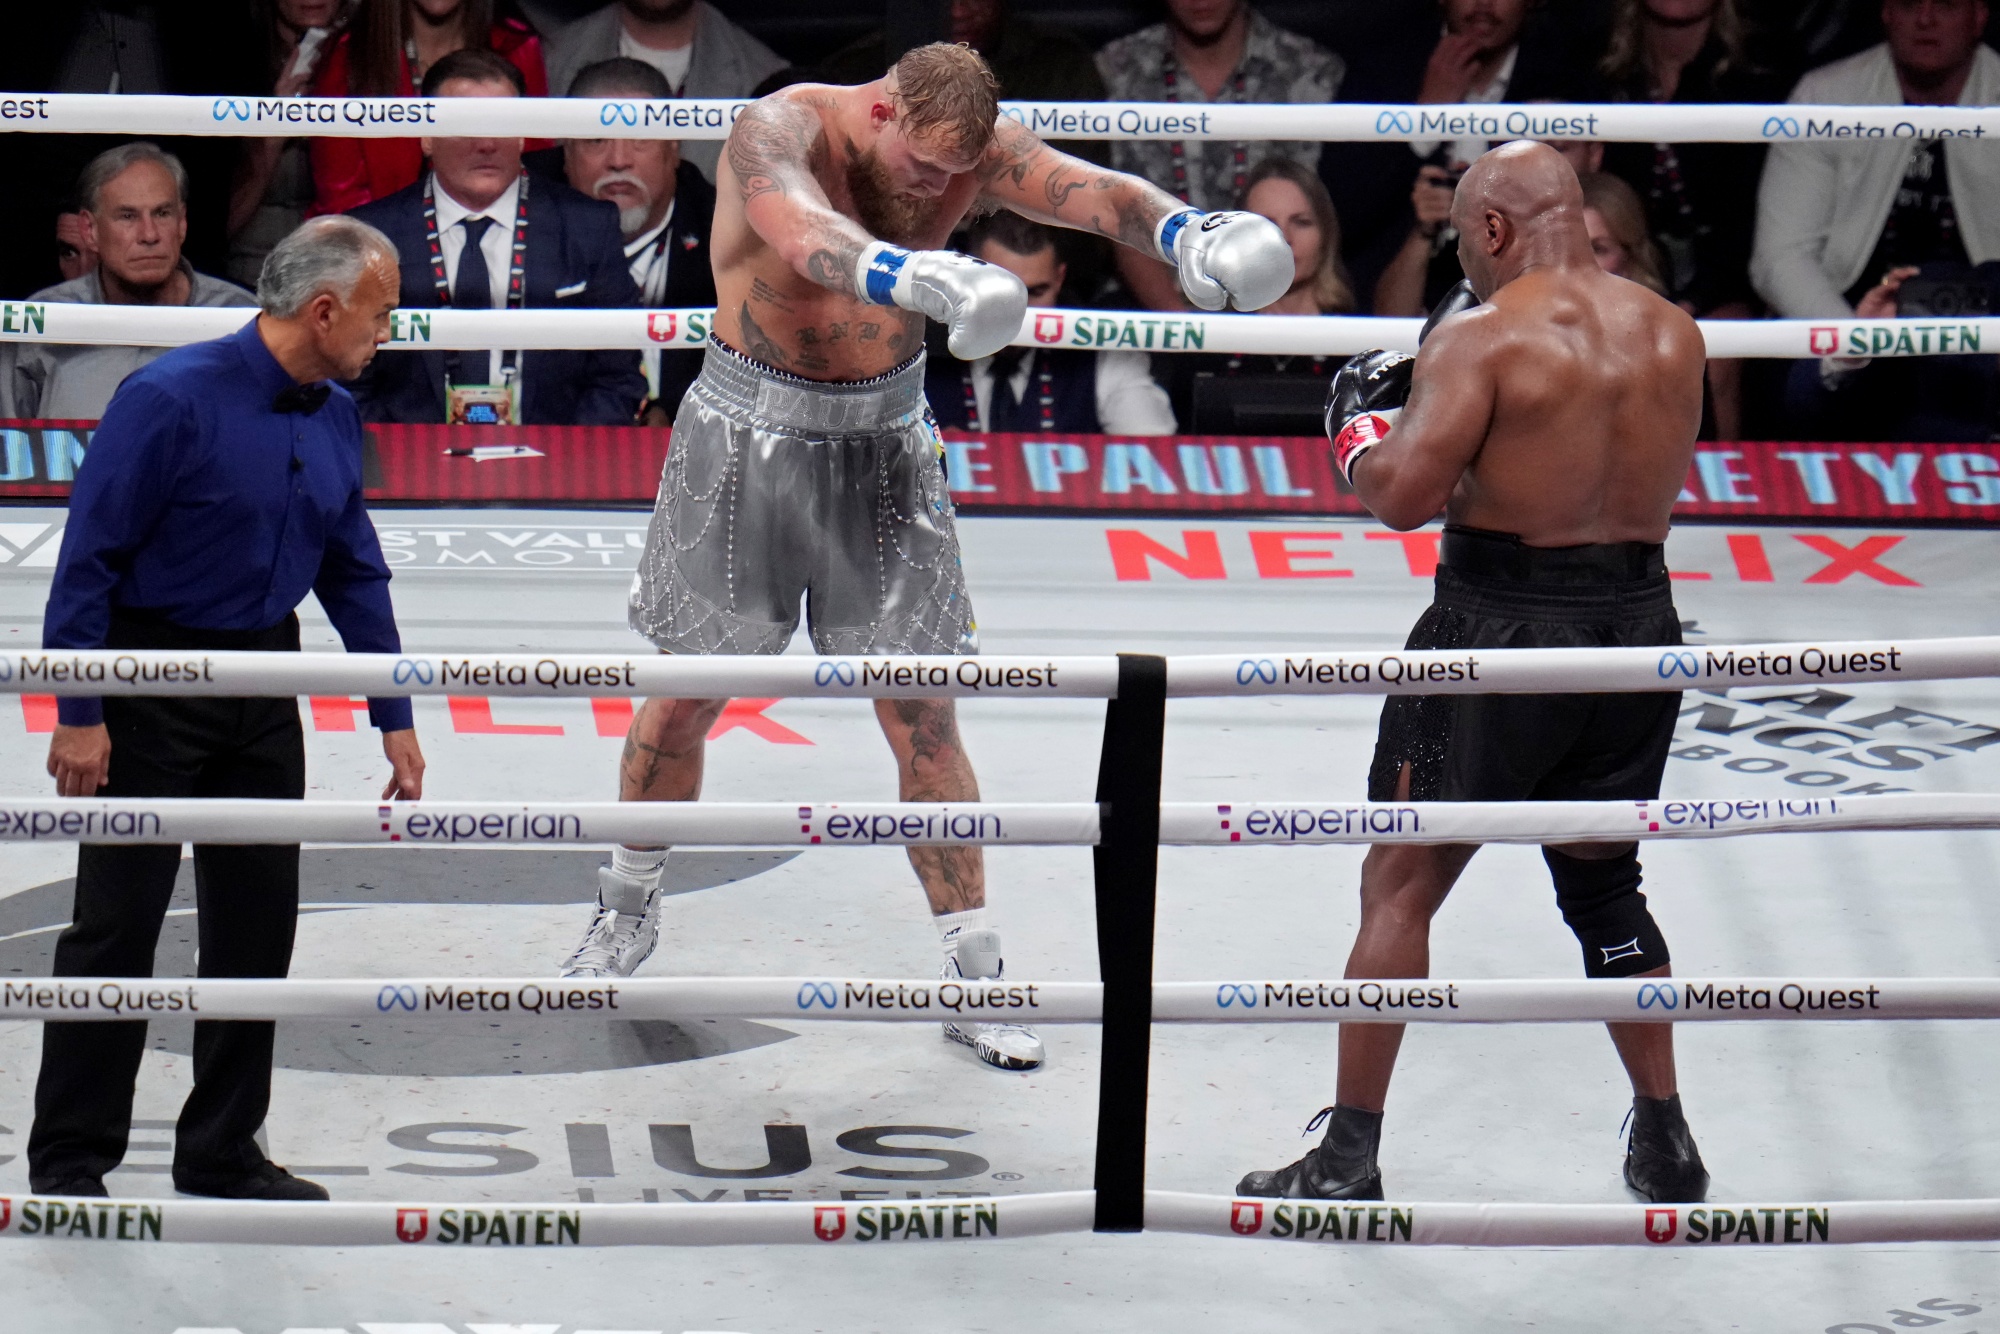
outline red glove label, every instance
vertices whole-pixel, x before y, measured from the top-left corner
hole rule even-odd
[[[1391,429],[1389,420],[1379,415],[1364,412],[1348,420],[1332,442],[1335,462],[1342,474],[1351,484],[1353,462],[1359,455],[1383,440]]]

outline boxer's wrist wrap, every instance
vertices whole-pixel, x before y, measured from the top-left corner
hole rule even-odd
[[[1168,264],[1176,264],[1175,247],[1179,236],[1189,225],[1198,223],[1204,215],[1204,211],[1190,207],[1168,215],[1156,227],[1154,238],[1159,257]]]
[[[894,291],[903,268],[913,252],[887,243],[878,241],[865,248],[857,260],[854,280],[857,292],[863,299],[878,305],[895,305]]]
[[[1345,481],[1352,489],[1354,468],[1360,457],[1382,441],[1390,431],[1398,412],[1369,412],[1360,413],[1344,422],[1332,441],[1335,463]]]

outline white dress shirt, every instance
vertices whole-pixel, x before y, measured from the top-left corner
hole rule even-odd
[[[1149,357],[1145,353],[1130,351],[1103,351],[1096,353],[1095,404],[1101,430],[1107,434],[1148,436],[1174,434],[1176,425],[1168,395],[1151,377]],[[971,429],[982,429],[989,419],[995,380],[990,356],[970,362],[978,421]],[[1026,403],[1035,367],[1035,351],[1031,349],[1022,359],[1010,382],[1017,402]]]
[[[448,283],[455,288],[460,257],[464,251],[466,232],[461,223],[472,217],[487,217],[494,221],[481,238],[480,247],[488,271],[491,309],[505,309],[520,191],[518,177],[487,208],[475,211],[458,202],[433,175],[432,181],[440,248]],[[503,351],[495,349],[489,352],[489,384],[502,384]]]
[[[1503,100],[1517,63],[1518,47],[1518,43],[1509,48],[1493,79],[1483,86],[1470,89],[1464,97],[1464,104],[1494,104]],[[1493,143],[1482,139],[1460,139],[1448,142],[1450,167],[1455,168],[1469,164],[1488,151]],[[1420,158],[1428,158],[1443,141],[1412,141],[1411,148]]]
[[[670,201],[666,213],[659,224],[626,243],[624,249],[632,279],[639,292],[641,305],[648,308],[657,308],[663,303],[671,259],[671,235],[669,231],[674,215],[674,202]],[[642,357],[643,368],[648,384],[648,398],[657,398],[659,393],[661,350],[654,347],[643,350]]]

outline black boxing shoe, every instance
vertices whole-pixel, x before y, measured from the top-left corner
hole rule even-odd
[[[1275,1170],[1250,1172],[1237,1184],[1236,1195],[1247,1197],[1372,1200],[1384,1199],[1382,1178],[1376,1161],[1383,1113],[1337,1105],[1322,1109],[1306,1126],[1307,1135],[1324,1121],[1327,1127],[1321,1143],[1296,1162]]]
[[[1629,1140],[1623,1171],[1625,1184],[1635,1193],[1654,1203],[1699,1203],[1705,1200],[1710,1180],[1682,1111],[1679,1095],[1663,1099],[1634,1097]]]

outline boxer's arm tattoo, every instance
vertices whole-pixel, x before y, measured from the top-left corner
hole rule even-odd
[[[773,97],[754,103],[739,116],[727,142],[726,157],[752,229],[802,276],[845,296],[860,296],[853,274],[861,253],[873,240],[861,226],[834,209],[818,177],[831,163],[831,151],[819,116],[804,101]]]
[[[1020,125],[1003,118],[978,171],[987,199],[1038,221],[1093,232],[1152,255],[1152,238],[1161,219],[1187,206],[1141,178],[1109,170],[1056,151]]]

